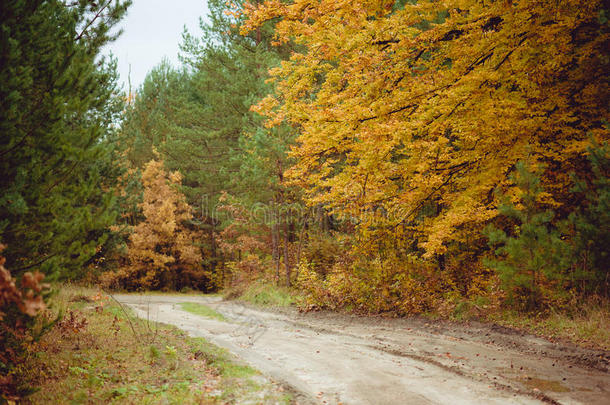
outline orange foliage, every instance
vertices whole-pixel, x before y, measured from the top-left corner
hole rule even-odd
[[[377,259],[370,261],[359,259],[354,261],[347,257],[335,264],[324,277],[305,261],[300,264],[297,285],[305,295],[300,305],[302,310],[313,310],[322,308],[335,309],[346,309],[366,313],[384,313],[394,316],[399,316],[433,311],[448,316],[461,304],[472,305],[477,309],[474,315],[478,316],[498,306],[503,296],[498,291],[498,280],[481,269],[474,270],[467,291],[463,292],[455,282],[454,274],[449,271],[439,271],[433,264],[417,259],[404,260],[396,258]],[[480,306],[473,305],[472,302],[479,302]]]
[[[181,176],[179,172],[168,173],[164,170],[162,161],[151,160],[145,167],[142,177],[144,189],[143,202],[139,205],[146,220],[135,226],[129,240],[127,260],[127,264],[117,271],[105,273],[101,278],[103,283],[109,287],[121,287],[129,290],[144,289],[179,289],[185,287],[204,289],[208,287],[209,275],[202,267],[202,253],[196,242],[201,238],[199,231],[188,227],[188,221],[192,218],[191,209],[178,189],[181,183]]]
[[[419,313],[435,309],[441,301],[444,293],[452,290],[453,286],[447,275],[435,269],[432,265],[417,260],[407,261],[387,258],[368,261],[357,260],[353,263],[342,261],[336,264],[325,278],[306,263],[302,263],[299,270],[298,285],[306,293],[303,309],[332,308],[330,309],[347,308],[361,312],[380,313],[389,313],[395,315]]]
[[[46,308],[43,298],[41,294],[44,289],[49,288],[48,284],[43,284],[44,275],[37,271],[35,273],[27,272],[22,277],[20,288],[16,286],[16,280],[12,278],[11,274],[4,266],[6,259],[0,256],[0,320],[1,322],[6,314],[4,310],[13,304],[24,314],[33,317]],[[0,253],[5,246],[0,245]]]
[[[8,400],[14,400],[20,398],[13,368],[22,362],[30,344],[33,340],[31,329],[34,318],[46,308],[42,293],[50,287],[42,282],[44,275],[39,272],[32,273],[28,272],[23,275],[19,283],[14,279],[4,265],[6,259],[0,255],[0,396]],[[4,245],[0,245],[0,252],[4,249]]]
[[[269,234],[269,227],[265,224],[253,217],[251,212],[227,193],[223,193],[219,201],[222,204],[218,207],[218,211],[225,213],[231,220],[229,224],[221,231],[220,235],[219,246],[226,256],[234,259],[242,253],[239,252],[257,252],[270,253],[269,239],[265,236]]]

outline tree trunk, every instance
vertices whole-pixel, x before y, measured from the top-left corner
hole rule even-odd
[[[211,248],[212,260],[214,266],[217,262],[217,257],[215,237],[214,232],[215,234],[215,224],[214,219],[211,219],[209,235]]]
[[[290,266],[289,253],[288,245],[289,243],[289,233],[288,220],[286,217],[284,220],[284,259],[286,278],[286,284],[289,288],[291,284],[290,276],[291,270]]]
[[[299,269],[301,258],[302,250],[305,234],[305,230],[307,226],[307,223],[309,215],[309,211],[308,211],[303,219],[303,221],[300,232],[299,236],[298,245],[296,256],[296,266],[295,279],[297,279],[299,274]]]
[[[226,276],[225,261],[224,254],[221,258],[221,288],[223,288],[227,287],[226,282]]]
[[[278,237],[278,227],[276,215],[276,207],[274,203],[272,206],[272,219],[271,217],[272,223],[271,229],[272,241],[272,258],[275,264],[275,273],[276,283],[279,284],[280,280],[280,268],[278,242],[279,238]]]

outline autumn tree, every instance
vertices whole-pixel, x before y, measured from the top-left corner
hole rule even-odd
[[[608,25],[601,17],[604,5],[599,1],[560,1],[552,6],[542,1],[498,2],[454,1],[382,2],[359,1],[342,3],[304,0],[292,2],[268,1],[257,7],[248,4],[245,11],[250,18],[243,31],[254,29],[264,21],[277,17],[276,36],[278,43],[293,40],[304,48],[273,71],[277,94],[266,99],[257,108],[269,115],[269,126],[285,120],[301,129],[293,154],[298,163],[292,168],[291,177],[307,190],[309,203],[324,203],[339,212],[357,216],[363,209],[380,207],[393,214],[386,224],[388,230],[415,224],[422,233],[419,243],[426,257],[446,251],[448,241],[464,239],[472,224],[482,224],[497,215],[491,190],[505,183],[513,165],[527,154],[548,164],[555,177],[550,192],[560,202],[569,182],[568,172],[582,161],[589,131],[596,139],[608,136],[600,121],[607,116],[607,57]],[[414,222],[428,204],[434,204],[436,213]],[[364,220],[359,228],[364,232],[375,228]]]
[[[291,155],[297,161],[288,174],[294,183],[304,188],[309,205],[320,204],[357,224],[358,239],[354,247],[361,256],[398,255],[404,258],[414,254],[444,269],[450,250],[483,252],[480,229],[498,214],[493,190],[512,188],[509,177],[518,161],[529,155],[533,162],[543,163],[547,169],[541,179],[550,201],[564,217],[571,207],[570,172],[583,172],[589,134],[598,140],[609,137],[603,123],[608,117],[608,22],[605,16],[606,3],[599,1],[559,1],[552,4],[536,0],[484,2],[472,1],[357,1],[347,2],[300,0],[289,2],[270,0],[257,5],[248,2],[243,9],[248,18],[241,31],[250,32],[270,20],[276,21],[275,38],[278,43],[293,41],[298,45],[288,61],[271,71],[276,91],[257,105],[256,110],[267,115],[269,126],[287,123],[300,131]]]
[[[145,167],[142,176],[142,182],[144,189],[143,201],[140,205],[144,220],[135,226],[129,240],[126,264],[120,269],[106,273],[102,277],[104,284],[113,287],[122,287],[129,290],[148,289],[180,289],[184,287],[192,287],[200,289],[210,289],[208,273],[201,267],[202,253],[198,243],[201,235],[188,224],[192,217],[191,210],[179,190],[182,176],[177,172],[166,172],[161,160],[151,160]]]

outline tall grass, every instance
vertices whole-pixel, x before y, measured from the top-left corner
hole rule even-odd
[[[259,281],[251,284],[242,289],[232,289],[225,291],[225,298],[237,299],[257,305],[267,307],[287,307],[295,304],[297,297],[297,292],[289,288],[276,285],[270,282]]]

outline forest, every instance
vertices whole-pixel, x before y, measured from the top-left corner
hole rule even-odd
[[[183,32],[179,67],[164,60],[151,70],[141,87],[124,89],[119,86],[115,59],[101,55],[103,47],[113,39],[131,1],[31,0],[0,4],[0,165],[2,172],[0,183],[0,387],[4,396],[14,395],[12,372],[45,328],[40,321],[55,286],[68,281],[101,286],[108,291],[179,291],[222,292],[236,298],[257,287],[285,290],[304,312],[322,309],[398,317],[426,314],[452,319],[486,319],[507,310],[543,318],[554,312],[569,315],[592,305],[608,308],[610,293],[610,153],[609,139],[610,3],[606,0],[353,0],[208,0],[209,18],[201,21],[201,32]]]

